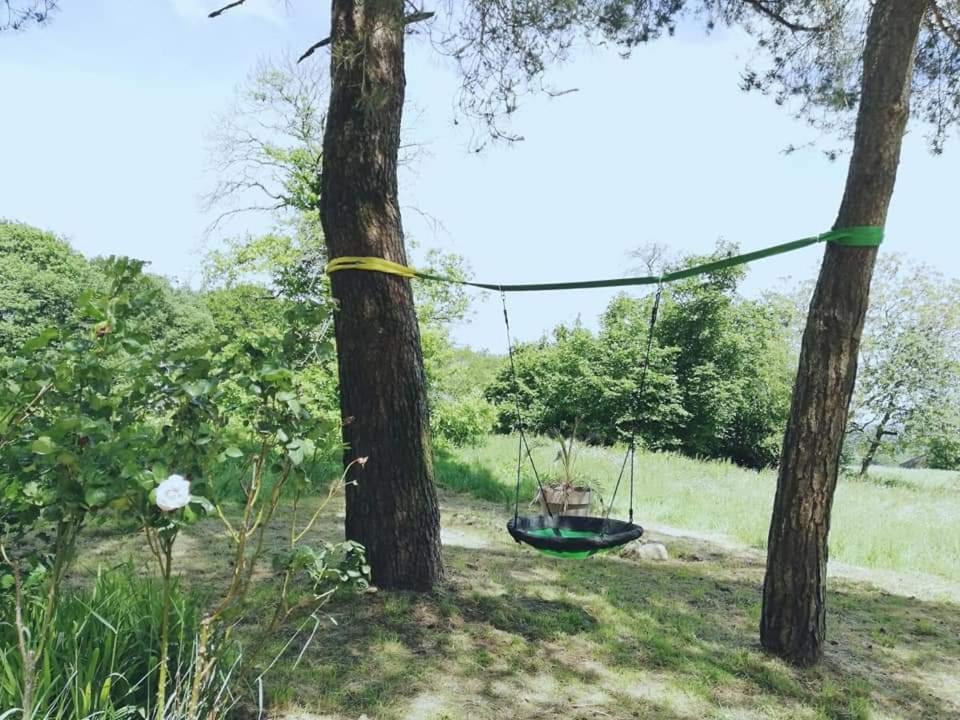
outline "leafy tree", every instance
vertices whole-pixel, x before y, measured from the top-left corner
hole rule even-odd
[[[514,349],[514,363],[516,367],[516,382],[509,364],[502,368],[495,381],[486,391],[487,398],[499,405],[501,429],[513,430],[517,423],[516,413],[518,401],[526,429],[533,432],[570,437],[576,430],[581,436],[600,441],[616,434],[615,427],[603,428],[596,418],[603,415],[603,407],[596,401],[603,388],[603,380],[594,364],[598,355],[596,338],[586,329],[578,325],[571,327],[561,325],[554,329],[552,339],[530,344],[521,344]]]
[[[756,468],[774,465],[779,459],[783,433],[789,411],[790,392],[796,365],[796,355],[791,346],[790,319],[792,308],[789,302],[780,296],[768,292],[760,301],[739,300],[733,307],[733,332],[740,382],[736,412],[732,424],[725,429],[722,456],[730,458],[740,464]]]
[[[23,224],[4,222],[0,224],[0,264],[4,271],[0,276],[0,349],[13,356],[26,340],[53,326],[65,331],[80,325],[82,318],[81,296],[88,291],[108,288],[111,261],[102,259],[89,261],[71,248],[67,242],[51,234]],[[187,288],[174,288],[162,277],[139,273],[131,282],[139,285],[147,304],[138,308],[141,332],[156,349],[163,345],[172,350],[202,342],[212,330],[211,320],[199,296]]]
[[[520,403],[528,426],[536,432],[570,434],[575,426],[581,439],[610,444],[634,434],[648,447],[677,449],[690,455],[728,458],[754,467],[771,464],[776,458],[786,416],[792,358],[781,308],[787,304],[769,299],[757,303],[734,295],[735,281],[729,276],[701,286],[695,282],[680,284],[665,302],[662,321],[652,346],[649,367],[644,368],[652,301],[620,295],[611,302],[603,316],[597,337],[582,327],[557,327],[551,339],[520,346],[515,353]],[[509,431],[515,423],[514,384],[509,366],[503,367],[487,390],[488,398],[498,403],[500,429]],[[637,397],[644,374],[643,394]]]
[[[437,449],[441,450],[446,446],[459,447],[479,444],[494,429],[497,413],[495,407],[485,397],[484,390],[494,379],[498,371],[504,364],[505,358],[463,347],[454,346],[447,337],[428,326],[423,326],[424,359],[430,390],[431,431]]]
[[[919,431],[912,437],[917,445],[923,448],[927,466],[935,469],[960,470],[960,398],[953,397],[951,401],[927,410],[924,414],[923,422],[918,424]]]
[[[0,221],[0,342],[0,354],[11,356],[28,339],[38,334],[40,330],[53,326],[68,328],[78,325],[77,306],[81,294],[97,282],[96,273],[83,256],[71,249],[68,243],[50,233],[19,223]]]
[[[500,430],[509,432],[515,428],[518,399],[526,429],[534,432],[571,437],[575,431],[578,438],[597,443],[614,443],[636,433],[647,446],[662,448],[677,446],[677,430],[686,419],[673,369],[675,351],[654,345],[642,396],[638,396],[650,311],[649,301],[641,301],[622,295],[615,299],[605,313],[597,336],[581,326],[557,326],[549,339],[517,346],[514,351],[516,382],[510,364],[504,364],[486,391],[487,397],[498,405]]]
[[[947,281],[931,267],[908,264],[899,256],[884,256],[878,263],[860,353],[860,367],[850,413],[849,430],[865,438],[860,474],[865,475],[878,453],[890,444],[924,433],[916,425],[936,422],[934,413],[927,411],[940,405],[945,389],[960,384],[957,368],[960,361],[960,283]]]
[[[657,332],[660,345],[676,348],[674,367],[686,421],[678,430],[680,450],[694,456],[730,458],[741,464],[753,467],[769,466],[776,462],[787,414],[792,357],[789,346],[785,305],[770,296],[758,302],[738,297],[736,290],[746,271],[742,266],[718,270],[703,276],[679,281],[666,287],[664,308]],[[721,243],[716,252],[708,256],[689,256],[680,261],[682,266],[697,264],[735,254],[737,247]]]
[[[715,457],[720,453],[725,430],[732,425],[736,414],[741,386],[745,380],[741,372],[743,359],[738,356],[733,329],[733,306],[736,287],[747,271],[741,266],[717,271],[703,276],[680,281],[666,287],[664,308],[657,329],[659,342],[664,346],[677,348],[675,371],[688,419],[681,431],[681,447],[686,453],[696,456]],[[736,247],[721,245],[716,253],[707,257],[691,256],[682,259],[681,265],[686,266],[717,259],[727,254],[734,254]]]
[[[599,397],[604,404],[604,425],[609,431],[603,438],[605,442],[618,440],[635,433],[641,442],[655,449],[676,449],[679,444],[679,436],[690,416],[684,407],[675,369],[677,348],[664,347],[654,335],[648,367],[643,367],[649,335],[649,322],[652,308],[650,298],[641,300],[621,294],[610,303],[601,319],[595,363],[604,380]],[[643,395],[638,395],[643,378]]]

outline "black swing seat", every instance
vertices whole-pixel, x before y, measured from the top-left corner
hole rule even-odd
[[[548,554],[566,557],[589,557],[597,552],[621,546],[642,537],[643,528],[630,522],[599,517],[569,516],[518,516],[507,522],[507,529],[516,542],[526,544]]]

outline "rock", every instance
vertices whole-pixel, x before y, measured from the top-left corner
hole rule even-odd
[[[627,545],[621,552],[622,556],[630,559],[643,560],[664,561],[669,559],[669,555],[666,547],[663,543],[646,541],[642,542],[634,542]]]

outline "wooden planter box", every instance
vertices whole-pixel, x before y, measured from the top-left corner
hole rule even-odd
[[[577,516],[590,516],[590,510],[592,502],[592,490],[588,488],[576,488],[565,489],[561,487],[546,487],[543,494],[538,491],[535,501],[539,502],[542,516],[550,513],[554,515]]]

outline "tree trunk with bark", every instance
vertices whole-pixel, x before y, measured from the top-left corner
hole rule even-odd
[[[807,667],[821,660],[825,635],[825,595],[828,531],[847,416],[856,374],[858,353],[877,249],[831,245],[827,247],[808,317],[782,455],[769,538],[760,633],[762,646],[795,664]],[[915,44],[929,0],[876,0],[867,30],[862,93],[846,187],[834,228],[868,225],[883,226],[893,191],[904,131],[907,124]]]
[[[369,455],[365,468],[352,474],[358,485],[346,488],[346,536],[365,545],[374,582],[381,587],[429,590],[442,578],[438,507],[431,460],[425,378],[419,331],[409,280],[377,272],[345,271],[332,274],[332,293],[338,303],[335,324],[346,462]],[[405,87],[403,0],[332,0],[331,91],[324,140],[321,182],[321,217],[330,259],[342,256],[375,256],[407,264],[398,198],[397,165]]]
[[[862,461],[859,475],[864,478],[868,473],[870,467],[873,463],[885,436],[890,435],[896,435],[896,433],[886,429],[892,417],[894,409],[889,407],[879,421],[873,436],[870,440]]]

